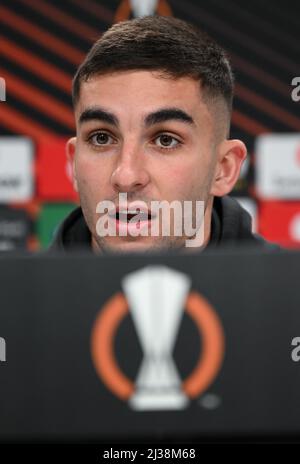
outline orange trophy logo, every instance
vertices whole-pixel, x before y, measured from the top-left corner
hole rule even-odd
[[[205,298],[195,291],[190,291],[191,280],[187,275],[164,266],[152,265],[125,276],[122,281],[123,293],[117,293],[105,304],[95,321],[91,337],[91,350],[93,362],[97,373],[109,390],[121,399],[127,401],[134,410],[157,410],[180,409],[187,407],[190,398],[195,398],[208,388],[220,370],[224,354],[224,335],[222,325],[215,311]],[[130,311],[144,355],[135,383],[123,374],[116,361],[114,353],[114,339],[121,321]],[[173,351],[184,310],[193,320],[202,338],[202,348],[198,362],[189,377],[182,382],[172,356]]]

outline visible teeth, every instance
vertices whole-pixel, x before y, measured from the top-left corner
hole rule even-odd
[[[121,221],[127,221],[128,219],[128,215],[125,213],[120,212],[118,213],[117,214],[117,219],[119,219]]]
[[[127,221],[132,220],[132,222],[137,222],[141,220],[146,220],[151,219],[151,216],[146,212],[135,211],[129,210],[128,211],[124,210],[125,211],[120,211],[116,213],[116,219],[125,222],[129,222]]]
[[[137,216],[138,219],[141,220],[147,220],[148,218],[148,213],[142,212],[140,212]]]

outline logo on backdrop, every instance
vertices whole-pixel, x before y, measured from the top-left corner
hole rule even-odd
[[[300,173],[299,154],[300,136],[295,132],[290,134],[264,134],[257,137],[255,145],[256,160],[256,190],[258,198],[265,200],[269,199],[288,200],[293,200],[299,198],[300,194]],[[284,157],[284,164],[282,161]]]
[[[0,138],[0,203],[17,202],[26,202],[31,200],[33,195],[33,149],[34,151],[32,140],[26,137],[18,136],[8,136]]]
[[[123,401],[127,401],[134,410],[157,410],[182,409],[188,406],[189,400],[197,397],[209,387],[220,370],[224,354],[224,335],[221,322],[213,307],[198,292],[190,290],[191,280],[187,275],[162,265],[152,265],[129,274],[122,279],[122,286],[124,293],[120,292],[113,295],[101,309],[92,329],[91,340],[91,349],[92,359],[97,373],[109,390]],[[143,352],[143,359],[134,383],[124,375],[116,361],[114,351],[114,341],[120,323],[130,312]],[[194,369],[186,379],[182,382],[172,355],[184,311],[192,319],[202,339],[201,353]]]
[[[163,16],[172,16],[172,12],[171,8],[166,0],[122,0],[117,9],[114,18],[114,22],[124,21],[130,19],[133,15],[133,17],[137,18],[145,16],[157,14]]]

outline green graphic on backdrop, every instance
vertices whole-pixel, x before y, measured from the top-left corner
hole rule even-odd
[[[45,248],[50,244],[57,229],[60,224],[73,209],[75,209],[77,205],[74,203],[53,203],[51,204],[44,204],[39,215],[37,222],[37,233],[39,242],[41,248]]]

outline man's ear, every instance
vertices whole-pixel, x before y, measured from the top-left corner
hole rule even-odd
[[[67,141],[66,148],[66,152],[68,165],[70,169],[71,181],[72,179],[73,186],[75,191],[78,192],[78,187],[76,175],[75,159],[76,145],[76,137],[72,137]]]
[[[210,193],[214,196],[223,196],[227,194],[232,190],[238,179],[243,161],[244,161],[247,155],[247,150],[245,144],[239,140],[231,139],[233,140],[225,140],[218,146],[217,161],[215,171],[215,175],[213,179]]]

